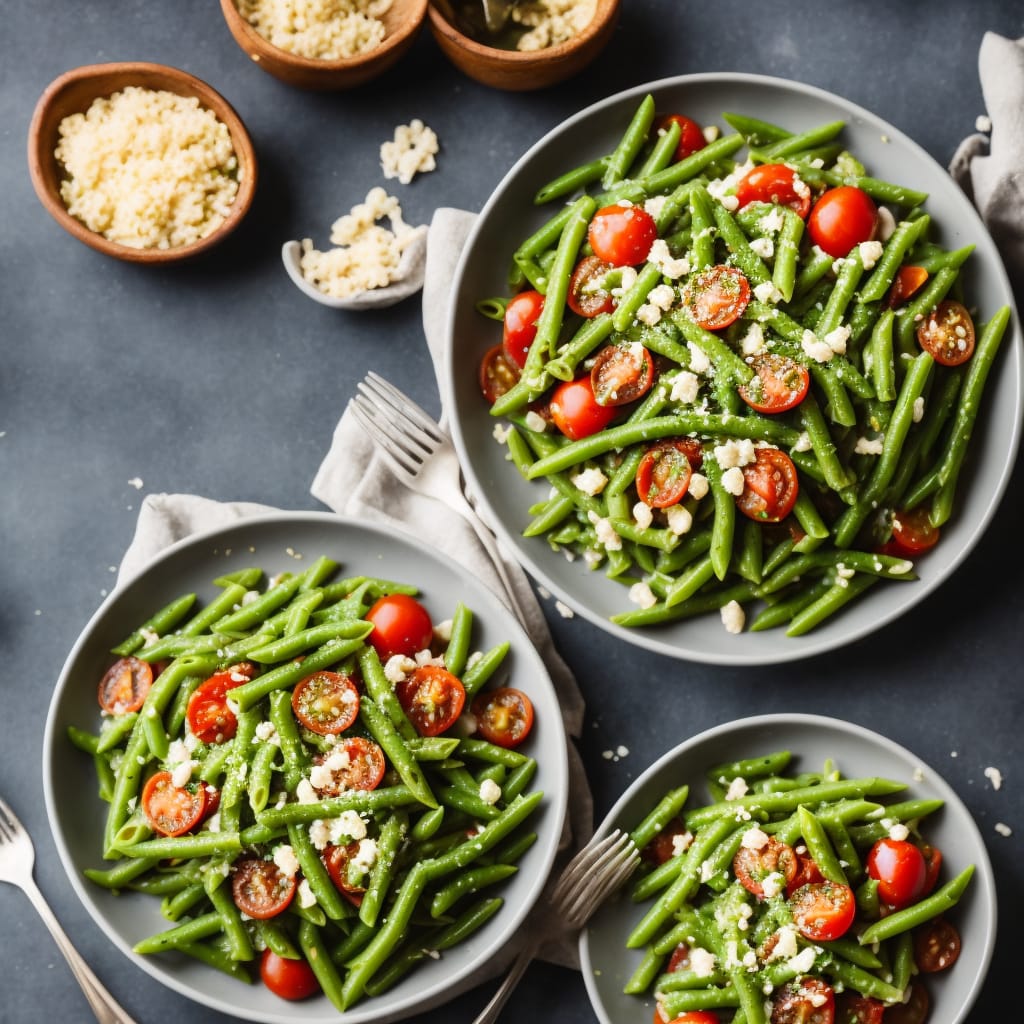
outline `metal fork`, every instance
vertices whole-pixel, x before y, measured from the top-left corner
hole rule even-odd
[[[503,586],[512,609],[521,623],[526,625],[527,620],[495,538],[474,510],[462,491],[458,458],[451,439],[439,424],[411,399],[385,379],[371,370],[357,386],[358,393],[350,403],[353,415],[375,444],[396,475],[408,488],[441,501],[467,521],[485,549]]]
[[[617,829],[602,840],[592,841],[576,854],[563,871],[551,895],[549,915],[555,927],[571,932],[581,929],[604,901],[633,873],[639,859],[639,852],[629,835]],[[514,960],[507,976],[472,1024],[494,1024],[511,993],[534,958],[547,933],[535,933]]]
[[[74,948],[34,881],[33,870],[35,856],[34,847],[29,835],[8,805],[0,798],[0,880],[19,887],[24,891],[46,924],[79,983],[98,1021],[102,1024],[134,1024],[133,1020],[117,1003]]]

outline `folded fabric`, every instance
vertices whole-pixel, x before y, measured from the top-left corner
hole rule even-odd
[[[982,126],[990,129],[990,135],[980,131],[965,138],[954,155],[949,168],[951,174],[973,201],[997,244],[1018,297],[1024,299],[1024,38],[1015,41],[987,31],[979,51],[979,74],[990,126],[982,121]]]

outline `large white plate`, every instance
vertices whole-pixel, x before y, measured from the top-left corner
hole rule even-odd
[[[1019,326],[1014,322],[986,389],[986,408],[977,427],[959,488],[957,507],[938,547],[918,563],[919,581],[906,584],[883,584],[806,637],[788,638],[779,630],[731,636],[712,615],[660,627],[627,629],[608,622],[610,616],[631,607],[623,587],[550,549],[544,538],[522,539],[521,532],[529,520],[527,508],[547,493],[547,483],[522,481],[491,434],[495,423],[479,393],[477,371],[481,356],[501,338],[499,326],[477,314],[473,304],[482,297],[507,294],[506,273],[513,249],[552,214],[554,208],[532,206],[535,190],[562,172],[612,150],[642,97],[652,92],[660,112],[682,112],[706,124],[724,125],[722,111],[742,112],[798,131],[838,118],[848,122],[842,139],[874,175],[927,192],[937,240],[950,249],[971,243],[978,247],[963,271],[965,294],[984,321],[1004,304],[1013,304],[1012,292],[996,248],[973,207],[943,168],[905,134],[862,108],[814,87],[772,78],[737,74],[703,74],[656,81],[616,95],[585,109],[546,135],[510,170],[485,207],[466,246],[454,281],[444,383],[454,437],[469,484],[490,520],[529,572],[575,610],[619,638],[670,656],[721,664],[760,664],[789,661],[830,650],[864,636],[900,615],[940,585],[970,552],[986,528],[1006,487],[1020,439],[1024,377]]]
[[[687,783],[690,787],[689,807],[712,801],[704,783],[705,772],[712,765],[786,749],[793,753],[792,771],[817,771],[831,757],[846,778],[882,776],[907,783],[908,789],[896,799],[943,799],[945,806],[922,823],[922,834],[943,853],[944,881],[972,863],[976,869],[967,891],[951,915],[962,935],[962,954],[951,970],[924,978],[933,1003],[929,1024],[960,1024],[979,992],[993,952],[996,934],[996,897],[992,869],[983,840],[969,812],[949,785],[909,750],[876,733],[851,723],[820,716],[779,714],[753,717],[724,724],[699,734],[666,753],[628,787],[596,831],[601,836],[616,828],[631,831],[669,789]],[[642,957],[642,950],[626,950],[624,941],[650,905],[633,903],[625,890],[603,906],[580,937],[581,968],[588,993],[601,1024],[630,1024],[653,1017],[653,1001],[623,994],[622,989]]]
[[[211,580],[223,573],[258,565],[271,574],[301,566],[289,552],[304,556],[305,564],[323,554],[341,563],[341,573],[375,575],[416,585],[435,622],[450,617],[458,600],[474,610],[474,648],[483,650],[509,639],[508,683],[527,692],[535,706],[536,724],[527,751],[539,761],[533,787],[546,793],[532,823],[540,838],[523,857],[519,872],[503,887],[504,907],[483,929],[436,961],[424,964],[388,993],[356,1004],[344,1017],[350,1023],[395,1020],[444,1002],[470,986],[482,966],[503,948],[537,899],[555,857],[565,813],[568,785],[566,741],[557,698],[541,658],[513,617],[482,584],[412,538],[371,525],[324,513],[285,513],[246,521],[179,542],[103,603],[83,632],[67,660],[51,702],[44,739],[43,772],[47,808],[57,848],[76,892],[106,934],[133,962],[170,988],[224,1013],[271,1024],[315,1024],[338,1021],[338,1013],[324,996],[299,1003],[284,1002],[258,983],[249,987],[182,955],[139,956],[131,951],[137,941],[170,925],[160,916],[158,898],[129,892],[116,896],[82,878],[84,868],[105,866],[101,859],[104,807],[96,797],[94,776],[87,759],[66,740],[69,725],[94,730],[98,721],[96,684],[111,660],[110,648],[134,630],[145,616],[182,593],[195,591],[203,601],[218,592]]]

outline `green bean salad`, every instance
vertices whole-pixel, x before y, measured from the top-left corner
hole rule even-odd
[[[97,732],[70,729],[71,742],[93,757],[107,814],[102,855],[113,865],[84,872],[97,885],[158,895],[168,927],[136,943],[136,953],[184,953],[247,983],[257,974],[276,995],[296,1000],[322,991],[340,1010],[385,991],[421,962],[437,958],[485,924],[503,905],[500,888],[537,837],[528,822],[544,795],[528,789],[538,764],[528,753],[534,708],[525,692],[494,684],[511,645],[473,651],[473,612],[460,602],[448,621],[435,625],[413,586],[363,575],[334,580],[338,564],[323,556],[303,572],[265,581],[261,569],[247,569],[217,578],[218,595],[200,608],[193,593],[165,605],[112,651],[116,659],[98,684],[102,723]]]
[[[793,637],[808,632],[883,579],[906,585],[954,512],[957,486],[989,373],[1010,319],[1007,306],[976,328],[959,275],[974,246],[948,251],[932,240],[926,193],[875,178],[842,143],[842,120],[797,132],[740,114],[723,114],[730,131],[657,110],[647,95],[612,152],[563,174],[537,191],[536,204],[563,201],[556,213],[512,253],[508,296],[482,298],[476,309],[502,325],[501,336],[478,367],[480,386],[494,416],[506,420],[494,433],[523,477],[549,483],[550,491],[530,508],[522,536],[540,539],[625,586],[633,606],[612,617],[621,626],[649,626],[717,610],[729,632],[782,628]]]
[[[623,991],[656,1001],[655,1020],[707,1024],[789,1024],[793,1022],[879,1024],[887,1007],[899,1007],[904,1020],[922,1023],[929,1009],[926,975],[952,967],[960,953],[960,935],[946,915],[957,903],[972,878],[972,865],[945,879],[941,853],[921,836],[920,821],[943,806],[940,799],[890,799],[907,787],[885,778],[844,778],[831,762],[820,772],[788,774],[789,751],[710,767],[706,781],[715,802],[685,810],[690,788],[684,785],[669,791],[630,834],[644,856],[633,882],[632,899],[647,907],[625,944],[644,953]]]

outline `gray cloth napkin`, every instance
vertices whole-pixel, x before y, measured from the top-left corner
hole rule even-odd
[[[1024,300],[1024,38],[1014,41],[988,31],[983,38],[979,54],[979,76],[991,126],[990,135],[980,131],[965,138],[954,154],[949,169],[951,174],[973,201],[997,244],[1018,297]]]
[[[508,604],[488,556],[470,526],[441,502],[411,492],[396,480],[352,415],[347,410],[337,424],[330,449],[312,483],[311,494],[336,512],[395,526],[424,540],[485,583]],[[143,500],[133,540],[122,560],[118,583],[133,577],[167,546],[189,535],[227,525],[242,518],[278,511],[265,505],[242,502],[222,502],[188,494],[150,494]],[[424,327],[435,369],[440,367],[443,349],[443,330],[454,267],[476,216],[459,210],[441,209],[435,214],[429,233],[423,299]],[[523,569],[506,557],[508,573],[527,616],[526,629],[548,669],[557,692],[568,735],[578,739],[583,725],[584,701],[574,678],[555,648],[542,611]],[[561,862],[592,834],[592,800],[581,759],[573,743],[569,743],[570,798]],[[543,916],[548,901],[542,896],[519,937],[524,941],[531,929],[552,936],[539,952],[543,958],[564,966],[579,967],[575,936],[560,935]],[[502,965],[498,961],[478,981]]]

